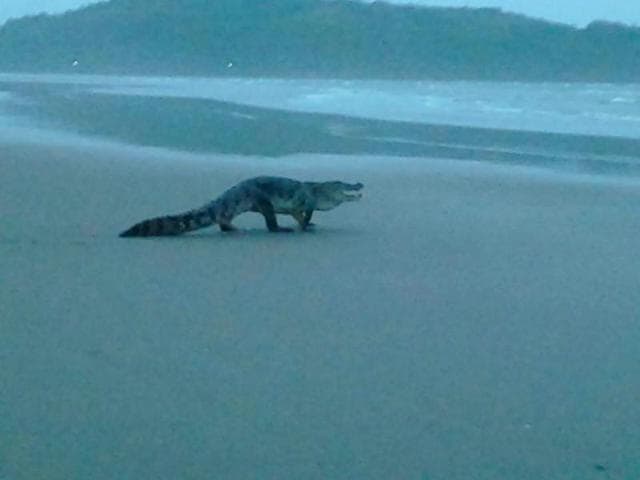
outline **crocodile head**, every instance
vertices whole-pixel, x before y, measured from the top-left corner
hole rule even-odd
[[[351,192],[357,192],[363,188],[363,184],[359,183],[351,184],[339,181],[330,181],[328,182],[314,182],[310,184],[315,200],[315,210],[330,210],[345,202],[355,201],[361,199],[362,193],[348,193]]]

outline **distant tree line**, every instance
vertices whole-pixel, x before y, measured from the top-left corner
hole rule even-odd
[[[447,8],[400,6],[379,2],[368,4],[347,0],[112,0],[60,15],[37,15],[9,21],[0,27],[0,71],[142,74],[329,77],[409,79],[413,78],[549,81],[640,82],[640,28],[604,22],[595,22],[583,28],[529,18],[495,9]]]

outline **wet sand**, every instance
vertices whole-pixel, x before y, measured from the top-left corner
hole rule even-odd
[[[0,364],[0,479],[274,478],[337,479],[623,479],[640,477],[639,293],[640,191],[632,182],[472,163],[406,158],[295,155],[278,159],[171,153],[112,146],[74,147],[4,143],[0,160],[0,259]],[[273,173],[304,179],[340,179],[365,183],[364,200],[316,216],[316,232],[269,235],[255,213],[238,218],[239,234],[225,235],[212,228],[177,238],[119,239],[117,233],[143,218],[197,207],[242,178]]]

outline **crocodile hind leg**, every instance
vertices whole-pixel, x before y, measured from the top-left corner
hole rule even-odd
[[[220,217],[215,221],[217,222],[219,227],[222,232],[232,232],[238,230],[231,224],[232,218]]]

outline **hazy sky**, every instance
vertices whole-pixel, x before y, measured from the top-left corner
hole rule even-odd
[[[505,10],[522,13],[532,16],[583,26],[594,19],[603,19],[640,25],[640,0],[389,0],[398,3],[411,3],[427,5],[484,7],[489,6],[501,7]],[[91,3],[91,0],[0,0],[0,22],[4,22],[8,18],[45,11],[50,12],[59,12]]]

